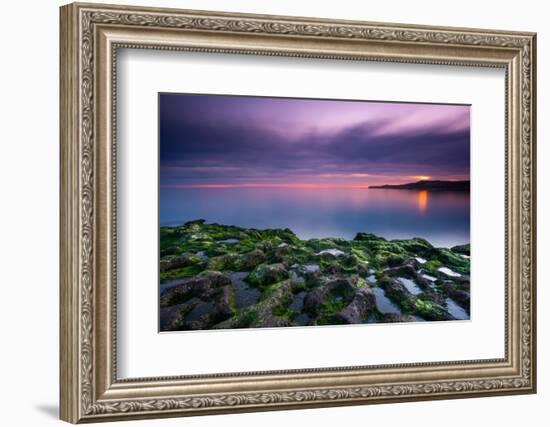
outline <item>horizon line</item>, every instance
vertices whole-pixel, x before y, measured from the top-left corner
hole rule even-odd
[[[340,188],[363,189],[367,189],[372,185],[395,185],[397,184],[387,183],[382,184],[376,183],[350,184],[334,184],[312,183],[254,183],[232,184],[226,184],[216,183],[214,184],[168,184],[159,186],[162,188],[190,188],[209,189],[252,188],[276,188],[299,189],[335,189]],[[423,179],[412,182],[405,182],[405,184],[411,183],[437,181],[459,182],[466,181],[470,181],[469,179],[447,180],[438,179],[434,180],[421,180]]]

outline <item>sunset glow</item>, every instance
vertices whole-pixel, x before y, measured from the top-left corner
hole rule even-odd
[[[422,180],[440,180],[469,179],[469,106],[457,105],[397,103],[207,95],[161,94],[159,98],[160,118],[160,187],[165,188],[303,188],[311,189],[334,188],[363,188],[379,184],[400,184]]]
[[[419,211],[423,213],[427,210],[428,204],[429,194],[428,196],[428,191],[424,190],[418,192],[418,205]]]

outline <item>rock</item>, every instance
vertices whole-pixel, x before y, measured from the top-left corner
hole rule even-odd
[[[359,261],[356,266],[356,273],[360,276],[365,276],[373,274],[369,272],[373,269],[370,268],[368,263],[363,261]]]
[[[161,329],[164,324],[166,330],[199,330],[210,329],[212,326],[230,318],[233,314],[232,299],[233,288],[230,286],[224,286],[220,288],[211,289],[203,293],[200,298],[193,298],[184,304],[168,307],[161,310]],[[177,315],[172,315],[172,307],[179,308]]]
[[[193,309],[194,304],[185,303],[174,305],[169,307],[161,308],[160,313],[160,331],[168,331],[173,330],[176,325],[182,321],[187,313]]]
[[[242,271],[250,271],[254,269],[265,261],[266,257],[264,252],[258,249],[254,249],[253,251],[240,255],[235,263],[235,270]]]
[[[465,255],[470,256],[470,244],[465,244],[463,245],[458,245],[453,247],[452,246],[450,250],[455,253]]]
[[[179,247],[177,246],[168,246],[168,247],[161,249],[160,254],[161,257],[164,257],[168,255],[174,255],[179,253],[180,251]]]
[[[214,310],[215,320],[218,321],[228,318],[232,315],[232,308],[233,286],[225,286],[220,289],[220,292],[216,300],[215,306]]]
[[[215,271],[228,271],[239,270],[235,265],[239,257],[237,254],[224,254],[224,255],[212,257],[207,262],[207,269]]]
[[[384,270],[384,274],[391,276],[403,276],[411,278],[414,278],[419,267],[418,262],[413,259],[404,264],[390,268]]]
[[[443,286],[449,296],[469,312],[470,306],[470,292],[459,288],[451,283],[444,283]]]
[[[224,286],[231,285],[231,280],[226,276],[221,273],[208,271],[191,279],[183,280],[181,284],[174,285],[162,292],[160,299],[160,307],[166,307],[184,302],[193,297],[200,296],[206,299],[214,289]]]
[[[260,327],[277,327],[288,326],[291,324],[290,320],[274,313],[277,310],[281,310],[288,306],[293,300],[292,286],[289,279],[271,286],[271,287],[266,290],[267,296],[257,304],[252,310],[254,314],[252,321],[246,326],[251,328]],[[246,318],[246,313],[244,317]]]
[[[256,242],[255,248],[265,253],[268,253],[274,250],[274,246],[272,242],[268,241],[262,241],[257,243]]]
[[[444,307],[431,301],[427,301],[422,299],[417,299],[415,303],[415,313],[424,319],[429,320],[441,321],[446,320],[450,320],[454,319],[447,311]]]
[[[434,247],[424,239],[388,240],[369,233],[358,233],[353,241],[337,238],[321,238],[301,240],[289,229],[255,229],[211,223],[199,220],[189,222],[181,226],[160,228],[161,258],[159,264],[162,282],[171,281],[161,295],[161,327],[166,330],[225,328],[276,327],[290,325],[359,323],[368,318],[372,321],[411,321],[423,318],[440,320],[450,311],[446,300],[451,299],[459,309],[468,311],[470,304],[470,246],[462,245],[450,249]],[[397,305],[404,315],[385,318],[372,306],[374,295],[381,291]],[[258,294],[249,304],[236,307],[234,294],[241,289],[228,281],[238,273],[243,286]],[[290,307],[300,294],[300,310]],[[449,276],[444,267],[457,274]]]
[[[300,282],[303,280],[305,286],[310,288],[315,287],[319,285],[319,279],[321,275],[321,270],[319,265],[315,264],[308,264],[304,265],[294,264],[290,267],[291,269],[290,276],[293,281]]]
[[[383,323],[392,323],[415,322],[420,320],[411,315],[390,313],[382,315]]]
[[[260,321],[258,321],[254,324],[249,327],[253,327],[260,328],[271,327],[283,327],[290,326],[290,320],[275,316],[272,315],[267,317]]]
[[[178,256],[174,255],[170,255],[165,257],[161,259],[159,267],[161,272],[179,268],[186,267],[201,263],[201,260],[198,256],[191,254],[186,253]]]
[[[338,314],[340,318],[344,320],[345,323],[353,324],[357,324],[361,323],[363,318],[366,316],[367,312],[374,310],[376,306],[375,297],[373,291],[368,287],[363,287],[357,291],[351,303]]]
[[[279,244],[275,249],[275,256],[280,257],[284,257],[282,256],[287,255],[291,252],[291,248],[289,244],[282,242],[284,243]]]
[[[337,275],[341,273],[342,271],[342,267],[336,262],[332,262],[330,263],[323,268],[324,272],[329,275]]]
[[[310,313],[316,313],[321,305],[325,301],[326,295],[326,288],[317,288],[307,294],[304,300],[303,311]]]
[[[383,238],[370,233],[358,232],[360,233],[357,233],[353,240],[355,241],[370,242],[385,241],[387,240]]]
[[[266,286],[275,283],[279,282],[288,278],[289,274],[287,270],[284,265],[280,263],[274,264],[261,264],[252,271],[248,277],[247,281],[252,284],[258,286]]]
[[[312,290],[312,291],[305,296],[303,310],[309,313],[318,313],[322,305],[331,300],[337,298],[350,303],[356,292],[355,285],[357,281],[357,277],[353,277],[351,278],[332,278],[327,280],[325,284]]]
[[[394,301],[397,302],[401,309],[407,311],[413,311],[416,301],[416,297],[410,293],[408,291],[402,283],[397,279],[389,277],[385,275],[379,280],[380,287],[384,289],[386,295]]]

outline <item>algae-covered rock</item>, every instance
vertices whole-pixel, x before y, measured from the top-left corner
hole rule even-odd
[[[313,314],[317,314],[323,311],[327,312],[336,311],[335,306],[341,305],[340,310],[346,304],[351,302],[356,291],[357,276],[348,278],[338,277],[326,279],[324,284],[314,289],[305,296],[304,303],[304,311]]]
[[[224,225],[197,220],[175,227],[161,227],[159,273],[162,292],[160,298],[160,330],[271,327],[302,325],[327,325],[378,322],[463,319],[469,317],[470,297],[470,245],[456,246],[450,249],[434,247],[423,238],[388,240],[370,233],[360,232],[351,240],[330,237],[301,240],[289,229],[258,229]],[[379,311],[377,304],[382,296],[401,313]],[[255,294],[243,304],[243,293]]]
[[[465,244],[463,245],[459,245],[452,247],[451,246],[451,251],[455,253],[465,255],[470,256],[470,244]]]
[[[192,279],[184,280],[179,284],[176,284],[170,287],[160,294],[160,306],[165,307],[184,302],[192,297],[200,296],[201,297],[207,297],[217,288],[224,286],[231,285],[231,280],[226,276],[219,272],[214,272],[208,271]]]
[[[357,290],[351,303],[342,310],[338,315],[345,323],[354,324],[361,323],[366,316],[368,312],[373,311],[376,306],[375,297],[373,291],[368,287],[362,287],[361,289]]]
[[[259,286],[265,286],[287,279],[289,275],[288,271],[284,265],[280,263],[274,264],[261,264],[252,271],[248,277],[248,282],[254,285]]]
[[[159,267],[161,272],[183,267],[186,267],[202,263],[202,259],[196,255],[186,253],[181,255],[171,255],[163,257],[160,261]]]

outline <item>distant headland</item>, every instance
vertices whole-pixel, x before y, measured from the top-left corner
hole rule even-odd
[[[443,191],[470,191],[470,181],[455,181],[433,180],[421,180],[416,182],[397,185],[387,185],[369,186],[368,189],[384,189],[407,190],[420,190]]]

